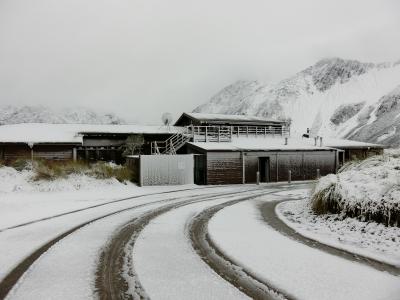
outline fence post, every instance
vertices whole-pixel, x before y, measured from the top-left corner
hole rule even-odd
[[[320,169],[317,169],[317,179],[320,179]]]
[[[292,180],[292,172],[290,169],[288,172],[288,183],[290,184]]]
[[[256,173],[256,177],[257,179],[256,180],[258,186],[260,183],[260,172],[258,171]]]
[[[75,146],[73,149],[73,160],[74,162],[77,161],[77,149]]]

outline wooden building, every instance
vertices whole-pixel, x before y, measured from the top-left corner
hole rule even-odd
[[[190,153],[195,154],[195,184],[222,184],[255,183],[259,174],[261,182],[275,182],[291,180],[310,180],[331,173],[335,173],[347,161],[355,158],[360,159],[383,152],[383,146],[355,141],[319,137],[303,138],[295,138],[290,136],[290,127],[286,122],[249,116],[238,116],[211,114],[184,113],[178,120],[175,125],[180,126],[186,126],[186,137],[181,139],[175,138],[174,141],[180,141],[168,147],[180,153]]]
[[[0,160],[12,161],[21,158],[35,158],[55,160],[65,160],[78,159],[90,161],[111,161],[124,164],[125,159],[122,155],[122,149],[128,137],[132,135],[143,135],[145,142],[141,154],[166,154],[171,155],[194,154],[194,181],[198,184],[225,184],[256,183],[258,172],[261,182],[274,182],[292,180],[306,180],[336,172],[345,161],[356,158],[361,159],[383,152],[383,146],[372,144],[346,140],[316,137],[306,138],[297,138],[290,135],[290,127],[286,122],[250,116],[234,115],[183,113],[174,126],[110,125],[60,124],[21,124],[0,126]]]
[[[122,147],[129,135],[143,135],[145,143],[142,149],[143,154],[151,154],[151,142],[158,139],[167,139],[181,129],[173,127],[131,125],[97,125],[75,124],[27,124],[4,125],[0,126],[0,160],[7,161],[12,161],[18,159],[38,159],[61,160],[71,160],[76,159],[81,160],[96,161],[100,160],[107,161],[113,161],[117,163],[123,163],[124,159],[122,156]]]
[[[340,164],[338,153],[336,149],[325,147],[314,147],[306,145],[285,145],[285,140],[276,138],[273,140],[255,140],[226,143],[188,143],[185,148],[185,152],[195,154],[195,184],[222,184],[257,183],[257,172],[259,172],[260,182],[269,182],[288,181],[290,176],[291,180],[311,180],[316,179],[318,175],[322,176],[331,173],[335,173]]]
[[[79,144],[75,143],[39,143],[33,144],[4,142],[0,144],[0,160],[7,161],[14,161],[18,159],[38,159],[61,160],[70,160],[74,159],[76,148]]]

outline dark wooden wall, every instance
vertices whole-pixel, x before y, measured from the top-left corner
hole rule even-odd
[[[11,145],[6,145],[2,146],[3,150],[3,159],[6,161],[12,161],[18,159],[30,159],[31,157],[31,150],[28,145],[24,144],[9,144]]]
[[[245,178],[246,183],[252,183],[256,182],[256,174],[259,169],[259,157],[268,157],[270,162],[270,182],[283,181],[287,181],[289,176],[289,169],[291,172],[292,180],[306,180],[315,179],[317,175],[317,169],[320,169],[320,176],[336,172],[336,151],[294,151],[292,152],[251,152],[245,153],[245,164],[246,168],[245,173],[246,177]]]
[[[264,157],[269,158],[269,180],[272,182],[283,181],[287,181],[289,176],[289,169],[291,172],[292,180],[307,180],[316,179],[318,168],[321,176],[336,172],[336,151],[304,151],[282,152],[244,152],[245,178],[245,183],[255,183],[257,179],[256,175],[259,170],[259,158]],[[207,184],[233,184],[242,183],[243,179],[243,160],[241,152],[207,152]]]
[[[242,161],[240,152],[207,152],[207,184],[237,184],[242,183]]]
[[[38,146],[34,146],[33,150],[34,158],[46,159],[51,160],[72,160],[73,158],[73,146],[63,146],[51,145],[47,146],[43,145],[44,146],[40,145]]]
[[[108,134],[110,135],[104,134],[98,134],[96,135],[88,135],[83,138],[83,147],[90,150],[95,150],[96,148],[100,149],[102,147],[114,147],[115,151],[113,152],[118,152],[118,150],[122,145],[124,145],[129,135],[127,134]],[[172,134],[143,134],[144,140],[145,142],[143,146],[141,154],[151,154],[151,142],[156,141],[164,141],[168,139]],[[89,147],[93,147],[93,149],[87,148]],[[118,157],[118,153],[116,154]]]
[[[73,160],[73,145],[34,145],[33,150],[33,158],[39,159],[62,160]],[[31,149],[28,145],[24,144],[9,144],[7,145],[0,146],[2,149],[0,158],[6,161],[13,161],[19,159],[31,159]]]
[[[345,161],[355,160],[359,159],[359,160],[368,158],[369,157],[375,155],[382,155],[383,153],[383,149],[379,148],[372,148],[368,149],[343,149],[345,152]]]

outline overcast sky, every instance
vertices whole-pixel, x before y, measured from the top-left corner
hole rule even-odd
[[[334,56],[375,62],[400,60],[400,0],[394,0],[285,0],[56,0],[0,0],[0,104],[13,104],[48,105],[61,107],[78,105],[117,113],[126,119],[149,123],[158,123],[163,112],[172,112],[175,116],[182,111],[188,111],[206,101],[223,87],[239,79],[257,79],[265,82],[276,81],[292,74],[314,63],[321,58]]]

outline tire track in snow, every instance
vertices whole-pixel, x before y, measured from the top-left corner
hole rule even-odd
[[[110,242],[101,255],[100,263],[97,270],[96,291],[100,299],[149,299],[134,270],[133,261],[133,248],[139,235],[146,225],[157,217],[172,210],[195,203],[210,201],[246,193],[257,192],[255,195],[247,196],[239,199],[242,201],[258,197],[265,194],[265,188],[259,188],[252,189],[248,189],[244,191],[237,191],[230,193],[221,193],[217,195],[208,195],[202,196],[197,199],[188,200],[164,206],[147,213],[140,217],[134,219],[121,228],[113,237]],[[129,285],[123,274],[127,269],[129,273],[130,281],[133,281],[134,291],[129,291]]]
[[[325,252],[353,262],[359,263],[375,269],[379,271],[384,271],[396,276],[400,276],[400,268],[394,266],[362,255],[328,245],[302,235],[288,225],[278,217],[275,210],[277,205],[286,201],[299,201],[303,199],[291,200],[270,201],[259,204],[259,208],[264,221],[266,223],[271,227],[280,233],[294,240],[304,244],[310,247],[318,249]]]
[[[214,206],[205,210],[193,218],[189,226],[189,231],[192,244],[194,249],[205,263],[207,264],[219,275],[248,296],[254,299],[262,299],[266,300],[275,299],[296,299],[293,295],[278,289],[271,283],[259,278],[245,267],[240,265],[235,262],[220,250],[210,238],[208,232],[208,222],[217,212],[227,207],[241,202],[259,197],[260,196],[253,196],[228,202]],[[277,191],[273,191],[266,194],[271,194]]]
[[[210,187],[208,186],[203,188],[197,188],[189,189],[191,188],[161,192],[145,194],[122,198],[99,204],[93,205],[87,207],[66,212],[54,215],[47,217],[34,220],[16,225],[8,227],[2,228],[0,229],[0,233],[9,230],[26,226],[41,222],[72,214],[108,205],[130,200],[147,197],[166,194],[170,194],[184,191],[201,190],[215,188],[224,186],[214,186]]]
[[[205,195],[197,196],[198,195],[174,197],[132,206],[109,213],[95,218],[76,226],[60,235],[43,245],[32,253],[17,265],[12,271],[8,273],[0,283],[0,299],[4,299],[9,292],[22,276],[37,259],[49,249],[54,245],[66,237],[78,230],[92,223],[100,220],[129,210],[141,208],[153,205],[182,199],[183,198],[187,200],[192,198],[201,197],[209,197],[214,195],[218,195],[218,193],[213,193]]]

